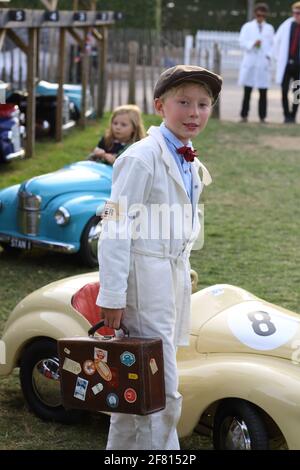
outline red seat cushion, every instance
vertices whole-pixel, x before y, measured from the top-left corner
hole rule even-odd
[[[96,305],[96,301],[99,291],[99,282],[95,282],[93,283],[89,283],[85,285],[73,295],[71,302],[73,307],[86,318],[91,325],[93,325],[100,321],[103,318],[101,314],[101,307]],[[114,329],[107,327],[102,327],[97,330],[99,334],[104,335],[115,335]]]

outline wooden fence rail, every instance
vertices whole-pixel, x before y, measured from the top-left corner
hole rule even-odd
[[[40,58],[39,63],[38,78],[52,82],[58,82],[58,75],[64,73],[65,81],[71,83],[81,83],[81,64],[85,59],[89,62],[86,80],[95,103],[101,102],[101,109],[112,111],[116,106],[128,103],[138,104],[145,113],[154,113],[152,95],[155,83],[162,70],[168,67],[184,62],[184,51],[185,31],[170,31],[159,37],[155,31],[145,30],[125,30],[119,29],[107,31],[107,37],[103,39],[107,44],[107,52],[105,48],[101,48],[94,42],[85,46],[90,48],[87,55],[71,36],[67,34],[65,48],[66,52],[65,69],[59,71],[57,67],[52,64],[58,64],[59,34],[55,29],[44,30],[40,38],[39,53]],[[27,73],[25,55],[20,49],[13,49],[10,41],[6,39],[0,54],[0,79],[10,82],[13,88],[22,89],[26,88]],[[221,70],[221,50],[216,44],[213,48],[199,47],[199,42],[196,48],[191,49],[189,59],[191,63],[214,69],[218,74]],[[108,65],[106,75],[101,77],[101,88],[99,93],[97,87],[101,70],[101,62],[106,61]],[[219,117],[219,110],[218,105],[214,112],[215,117]],[[102,56],[107,53],[107,57]]]

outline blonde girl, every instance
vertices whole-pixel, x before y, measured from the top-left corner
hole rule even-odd
[[[121,152],[122,153],[127,146],[145,137],[145,131],[140,110],[138,106],[134,105],[124,105],[116,108],[111,116],[109,128],[105,131],[105,135],[100,140],[91,157],[91,159],[104,162],[112,165]]]

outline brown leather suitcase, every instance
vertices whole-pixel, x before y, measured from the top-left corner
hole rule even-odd
[[[58,348],[60,367],[60,376],[62,397],[64,408],[75,409],[84,409],[92,411],[103,411],[145,415],[159,411],[165,407],[165,391],[162,340],[158,338],[130,338],[127,328],[122,327],[125,333],[125,337],[110,337],[92,336],[98,328],[104,325],[103,321],[93,326],[89,331],[89,337],[83,337],[65,338],[58,340]]]

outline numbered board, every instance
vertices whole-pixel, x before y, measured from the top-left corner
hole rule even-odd
[[[10,21],[23,22],[26,20],[26,15],[25,11],[20,9],[15,9],[17,10],[9,10],[8,15],[9,22]]]
[[[76,11],[78,12],[74,12],[73,16],[73,20],[79,22],[86,22],[87,20],[87,13],[84,11]]]
[[[55,22],[54,23],[59,21],[59,11],[55,10],[57,11],[45,11],[44,14],[44,21],[53,22]]]

